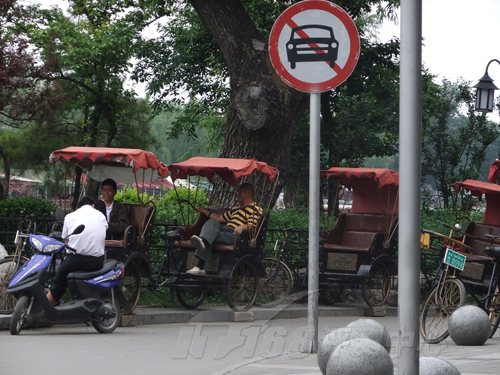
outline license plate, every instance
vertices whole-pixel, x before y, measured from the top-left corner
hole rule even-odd
[[[447,248],[444,259],[444,263],[449,265],[462,271],[464,269],[465,265],[466,257],[463,255],[455,251],[448,249]]]

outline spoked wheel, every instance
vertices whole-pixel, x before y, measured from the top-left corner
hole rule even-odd
[[[265,259],[262,264],[266,272],[266,277],[260,279],[259,292],[254,303],[255,306],[268,308],[276,306],[286,300],[292,289],[293,285],[293,280],[290,269],[282,262],[275,259]]]
[[[490,311],[489,315],[491,326],[489,339],[493,337],[497,329],[500,322],[500,295],[496,294],[493,299],[490,307]]]
[[[449,318],[455,310],[464,305],[466,296],[465,288],[462,282],[456,279],[446,279],[443,283],[432,290],[427,297],[424,305],[422,309],[421,320],[421,333],[424,340],[430,344],[435,344],[440,342],[448,337],[448,326]]]
[[[115,317],[107,319],[98,318],[92,322],[93,327],[100,333],[112,333],[118,326],[120,322],[121,314],[121,309],[116,298],[114,305],[112,301],[111,295],[103,296],[104,305],[111,309],[116,313]]]
[[[377,262],[371,267],[370,276],[363,279],[362,286],[362,296],[364,300],[370,307],[377,306],[384,304],[388,297],[390,289],[390,282],[391,276],[388,268],[383,262]]]
[[[388,297],[386,301],[386,304],[393,307],[397,307],[398,305],[398,276],[396,275],[391,275],[390,282],[390,289]]]
[[[23,327],[23,323],[27,320],[28,314],[28,308],[30,303],[31,297],[27,295],[23,295],[18,299],[11,318],[10,325],[10,331],[11,335],[18,335],[21,331]]]
[[[139,269],[138,265],[134,262],[130,262],[125,268],[124,275],[123,279],[121,283],[121,289],[123,293],[129,304],[131,311],[135,308],[138,302],[140,295],[142,284],[142,280]]]
[[[17,302],[17,299],[14,295],[6,293],[10,279],[18,269],[15,259],[2,259],[0,262],[0,314],[10,314],[13,312]],[[20,263],[20,267],[27,261],[23,258]]]
[[[234,311],[246,311],[252,306],[257,296],[259,289],[259,279],[254,265],[249,262],[242,262],[233,273],[232,277],[226,282],[225,289],[227,301],[230,308]]]
[[[206,296],[205,288],[189,287],[175,287],[175,292],[178,300],[180,304],[184,307],[188,309],[194,309],[200,305],[201,305],[204,300]]]

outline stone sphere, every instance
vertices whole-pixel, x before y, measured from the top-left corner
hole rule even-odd
[[[363,337],[371,339],[379,343],[390,353],[391,349],[391,340],[390,335],[386,328],[380,323],[375,320],[371,319],[361,319],[354,321],[347,325],[348,328],[353,328],[359,333],[359,337]]]
[[[468,305],[458,308],[451,316],[449,320],[448,327],[449,335],[456,345],[463,345],[467,346],[482,345],[486,342],[489,337],[490,331],[490,322],[488,314],[483,310],[477,306]]]
[[[394,365],[390,356],[386,349],[376,341],[366,338],[356,338],[342,343],[333,351],[328,360],[327,365],[326,375],[394,375]]]
[[[326,369],[328,360],[331,354],[335,349],[339,345],[346,341],[356,338],[362,337],[356,329],[345,327],[334,330],[327,335],[326,335],[323,340],[319,342],[317,354],[317,359],[318,365],[323,375],[326,375]]]
[[[419,361],[419,375],[461,375],[459,371],[450,363],[442,359],[434,357],[421,357]]]

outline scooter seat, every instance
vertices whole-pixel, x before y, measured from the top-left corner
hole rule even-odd
[[[67,279],[90,279],[101,275],[109,271],[114,268],[117,264],[118,263],[116,260],[112,259],[106,259],[103,266],[100,270],[90,272],[86,271],[78,271],[72,272],[68,274]]]

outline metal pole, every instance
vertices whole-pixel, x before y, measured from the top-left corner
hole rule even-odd
[[[316,353],[318,346],[318,313],[319,259],[319,214],[320,190],[319,185],[320,161],[320,93],[310,93],[310,159],[309,182],[309,237],[308,252],[309,256],[308,267],[308,323],[309,341],[307,351],[310,353]]]
[[[419,375],[420,308],[419,299],[420,242],[420,210],[421,142],[421,119],[422,115],[421,84],[422,0],[401,0],[401,54],[400,77],[400,145],[399,149],[400,161],[399,170],[400,176],[399,197],[399,245],[398,314],[399,332],[398,351],[397,356],[398,360],[397,371],[398,375]]]

